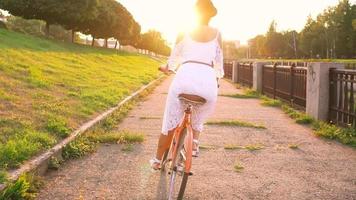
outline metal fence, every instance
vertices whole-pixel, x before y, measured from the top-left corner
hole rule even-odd
[[[345,63],[345,68],[347,69],[351,69],[356,70],[356,63]]]
[[[237,66],[237,82],[243,85],[251,87],[253,86],[253,64],[251,63],[238,63]]]
[[[305,108],[306,106],[306,91],[307,71],[307,67],[297,67],[295,63],[290,66],[280,66],[279,67],[277,63],[273,65],[263,65],[262,88],[262,93],[270,97],[278,98],[291,103],[292,105],[296,105]]]
[[[355,108],[356,89],[355,85],[356,81],[356,70],[334,69],[330,69],[330,85],[329,108],[329,120],[333,123],[340,125],[346,126],[350,126],[356,129],[356,115],[355,111],[356,107]]]
[[[224,63],[224,70],[225,76],[223,77],[230,79],[231,81],[232,77],[232,73],[233,69],[232,71],[233,66],[233,62],[231,61],[225,60]]]

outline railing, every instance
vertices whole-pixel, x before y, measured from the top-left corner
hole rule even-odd
[[[277,64],[271,65],[264,65],[263,70],[262,80],[263,84],[262,89],[262,93],[270,97],[278,98],[291,103],[292,105],[296,105],[305,108],[306,106],[306,89],[307,71],[307,67],[296,67],[293,62],[292,66],[278,66]]]
[[[243,85],[251,87],[253,86],[253,67],[252,63],[238,63],[237,66],[237,82],[242,84]]]
[[[351,69],[356,70],[356,63],[346,63],[345,66],[346,69]]]
[[[232,71],[233,66],[233,62],[231,61],[225,60],[224,63],[224,70],[225,76],[223,77],[230,79],[231,81],[232,77],[232,73],[233,69]]]
[[[330,85],[329,108],[329,120],[333,123],[344,126],[350,126],[356,129],[356,113],[355,109],[356,109],[355,103],[356,99],[356,89],[355,85],[356,81],[356,70],[352,70],[330,69]]]

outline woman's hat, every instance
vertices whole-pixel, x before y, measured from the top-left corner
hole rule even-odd
[[[213,4],[211,0],[198,0],[195,6],[198,12],[207,16],[208,17],[213,17],[217,14],[217,10],[215,6]]]

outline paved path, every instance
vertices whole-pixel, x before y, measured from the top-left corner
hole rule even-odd
[[[237,99],[225,97],[219,97],[216,112],[212,119],[236,119],[261,124],[267,127],[266,131],[251,128],[207,126],[201,140],[201,144],[214,146],[214,149],[202,150],[201,156],[193,161],[194,176],[190,177],[186,194],[186,199],[276,199],[284,200],[289,199],[356,199],[356,150],[340,144],[315,137],[309,128],[296,124],[284,114],[280,109],[261,106],[257,99]],[[46,200],[70,199],[158,199],[162,197],[159,191],[160,173],[154,173],[149,169],[148,161],[154,153],[161,124],[161,119],[140,119],[140,117],[149,117],[158,118],[162,116],[166,94],[171,79],[167,79],[143,102],[130,112],[129,116],[119,125],[119,129],[128,129],[146,133],[146,139],[143,144],[135,145],[133,152],[122,152],[122,145],[102,145],[96,153],[78,160],[69,161],[57,171],[49,172],[45,178],[46,183],[38,198]],[[234,144],[243,146],[253,144],[263,144],[264,149],[252,152],[245,150],[224,150],[225,144]],[[224,80],[219,93],[230,94],[240,92],[229,83]],[[234,166],[237,162],[245,168],[240,172],[234,172]],[[298,144],[299,148],[294,150],[288,147],[289,144]]]

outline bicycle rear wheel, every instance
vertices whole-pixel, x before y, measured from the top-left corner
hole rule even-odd
[[[178,146],[177,152],[177,156],[171,162],[171,169],[169,185],[169,190],[168,199],[171,200],[176,199],[181,200],[183,197],[188,179],[189,174],[185,173],[185,165],[184,165],[186,160],[185,156],[184,141],[187,131],[188,130],[184,129],[180,138],[180,139],[177,144]]]

